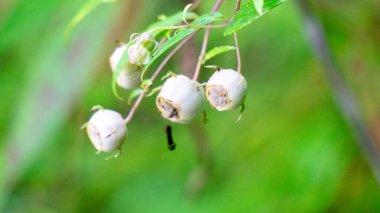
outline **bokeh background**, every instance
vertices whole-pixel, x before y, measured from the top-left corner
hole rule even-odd
[[[239,111],[220,113],[208,109],[209,124],[201,127],[200,122],[190,125],[173,125],[177,149],[171,153],[167,148],[164,128],[168,123],[161,118],[155,107],[153,97],[145,99],[128,127],[129,133],[122,155],[118,159],[104,160],[107,154],[95,155],[95,150],[80,127],[91,115],[90,108],[98,104],[127,114],[129,106],[114,97],[111,90],[111,73],[107,59],[115,47],[115,40],[128,40],[130,33],[140,32],[161,14],[169,15],[181,10],[188,2],[181,0],[131,0],[102,5],[86,17],[74,30],[68,41],[64,41],[64,29],[85,1],[67,0],[6,0],[0,2],[0,212],[274,212],[280,210],[284,212],[380,212],[380,189],[353,134],[333,100],[332,93],[318,61],[314,57],[303,23],[303,18],[296,3],[292,0],[282,5],[239,32],[244,74],[248,78],[249,89],[246,101],[247,108],[240,122],[235,123]],[[358,103],[367,126],[375,137],[380,135],[380,3],[376,0],[344,1],[313,0],[313,6],[326,32],[329,45]],[[234,44],[232,37],[223,37],[220,29],[211,32],[209,47]],[[236,65],[234,51],[217,57],[209,63],[233,69]],[[187,47],[165,69],[182,72],[181,59],[192,47]],[[232,16],[235,1],[225,1],[220,11],[228,17]],[[199,14],[209,11],[214,1],[204,0],[197,10]],[[191,44],[197,52],[200,48],[201,34]],[[211,74],[211,70],[203,69],[201,79],[205,82]],[[202,161],[198,143],[207,143],[202,145],[207,159]],[[129,92],[120,92],[126,97]]]

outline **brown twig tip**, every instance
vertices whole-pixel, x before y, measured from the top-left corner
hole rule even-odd
[[[237,0],[236,3],[235,12],[235,16],[236,14],[240,9],[241,1],[242,0]]]
[[[166,131],[167,139],[168,149],[171,151],[175,150],[176,146],[176,145],[173,139],[172,132],[172,127],[169,125],[166,126]]]

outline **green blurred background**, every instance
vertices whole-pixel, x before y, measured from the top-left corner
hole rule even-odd
[[[65,0],[6,0],[0,2],[0,212],[278,212],[380,212],[380,190],[365,159],[362,155],[353,134],[333,101],[330,88],[318,62],[313,55],[304,29],[302,17],[295,2],[289,1],[239,32],[244,75],[248,78],[249,89],[246,102],[247,108],[240,123],[234,123],[239,111],[220,113],[208,109],[209,124],[197,130],[199,125],[173,125],[177,149],[171,153],[166,147],[165,122],[155,108],[153,97],[145,99],[128,127],[129,133],[122,155],[118,159],[104,160],[107,154],[95,155],[95,150],[80,127],[91,116],[90,107],[99,104],[126,114],[129,107],[114,97],[111,90],[111,73],[107,59],[115,47],[114,40],[128,40],[130,33],[140,32],[161,14],[169,15],[182,9],[188,2],[181,0],[131,0],[102,5],[86,17],[74,30],[68,42],[64,42],[64,29],[85,1]],[[376,0],[346,1],[317,0],[314,5],[327,34],[328,41],[361,108],[366,123],[375,136],[380,135],[380,2]],[[201,192],[191,198],[187,195],[189,175],[197,164],[197,140],[207,141],[210,147],[213,165],[207,184]],[[231,52],[214,58],[210,63],[229,68],[235,68],[235,54]],[[211,33],[210,47],[234,43],[232,37],[222,37],[222,30],[216,30]],[[228,17],[232,15],[235,1],[225,1],[220,11]],[[165,69],[181,72],[181,56],[177,56]],[[204,0],[196,12],[203,13],[209,11],[215,1]],[[206,82],[212,71],[203,69],[201,79]],[[193,43],[198,52],[202,36],[198,36]]]

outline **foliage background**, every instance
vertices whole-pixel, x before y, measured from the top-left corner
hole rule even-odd
[[[204,127],[212,152],[214,167],[208,184],[198,199],[190,200],[183,194],[188,175],[197,161],[194,141],[197,136],[186,126],[174,125],[177,148],[174,152],[167,151],[164,130],[166,123],[155,110],[153,97],[145,99],[129,127],[129,135],[122,154],[118,159],[105,161],[106,155],[97,156],[84,131],[78,129],[90,116],[89,108],[98,104],[126,113],[129,108],[113,96],[110,85],[111,79],[108,57],[115,47],[114,40],[127,40],[130,33],[141,31],[160,14],[170,14],[182,9],[186,3],[179,0],[120,1],[102,6],[95,10],[75,28],[69,41],[65,43],[63,37],[65,27],[84,1],[15,0],[0,2],[0,203],[4,212],[192,212],[272,212],[280,209],[284,212],[318,212],[333,211],[375,212],[380,210],[380,190],[348,127],[333,102],[329,88],[305,36],[301,15],[294,1],[287,2],[238,33],[242,50],[243,72],[248,79],[249,87],[246,110],[241,121],[235,124],[237,112],[218,113],[209,109],[209,124]],[[349,1],[338,0],[334,1],[322,0],[313,2],[327,33],[329,44],[359,102],[368,125],[377,137],[380,133],[380,3],[375,0]],[[209,47],[234,43],[231,37],[222,37],[222,30],[212,31]],[[231,52],[213,59],[212,63],[225,67],[235,67],[235,54]],[[229,18],[232,14],[235,1],[226,1],[220,10]],[[214,1],[204,0],[198,12],[208,12]],[[168,69],[181,72],[179,60],[173,60]],[[201,78],[205,81],[212,72],[204,69]],[[196,48],[200,46],[198,36]]]

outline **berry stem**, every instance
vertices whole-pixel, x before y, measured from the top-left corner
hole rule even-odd
[[[210,29],[206,29],[205,34],[203,39],[202,48],[200,54],[198,58],[198,60],[193,77],[192,79],[195,80],[197,80],[199,75],[202,63],[204,59],[206,53],[207,45],[209,39]]]
[[[237,33],[235,31],[234,35],[235,45],[237,60],[237,72],[239,72],[240,74],[241,70],[241,59],[239,46],[238,41]]]
[[[241,73],[241,58],[239,45],[238,40],[237,34],[235,31],[234,33],[235,47],[236,51],[237,61],[237,72]],[[237,0],[236,2],[235,13],[234,17],[235,17],[237,13],[240,9],[241,0]]]

